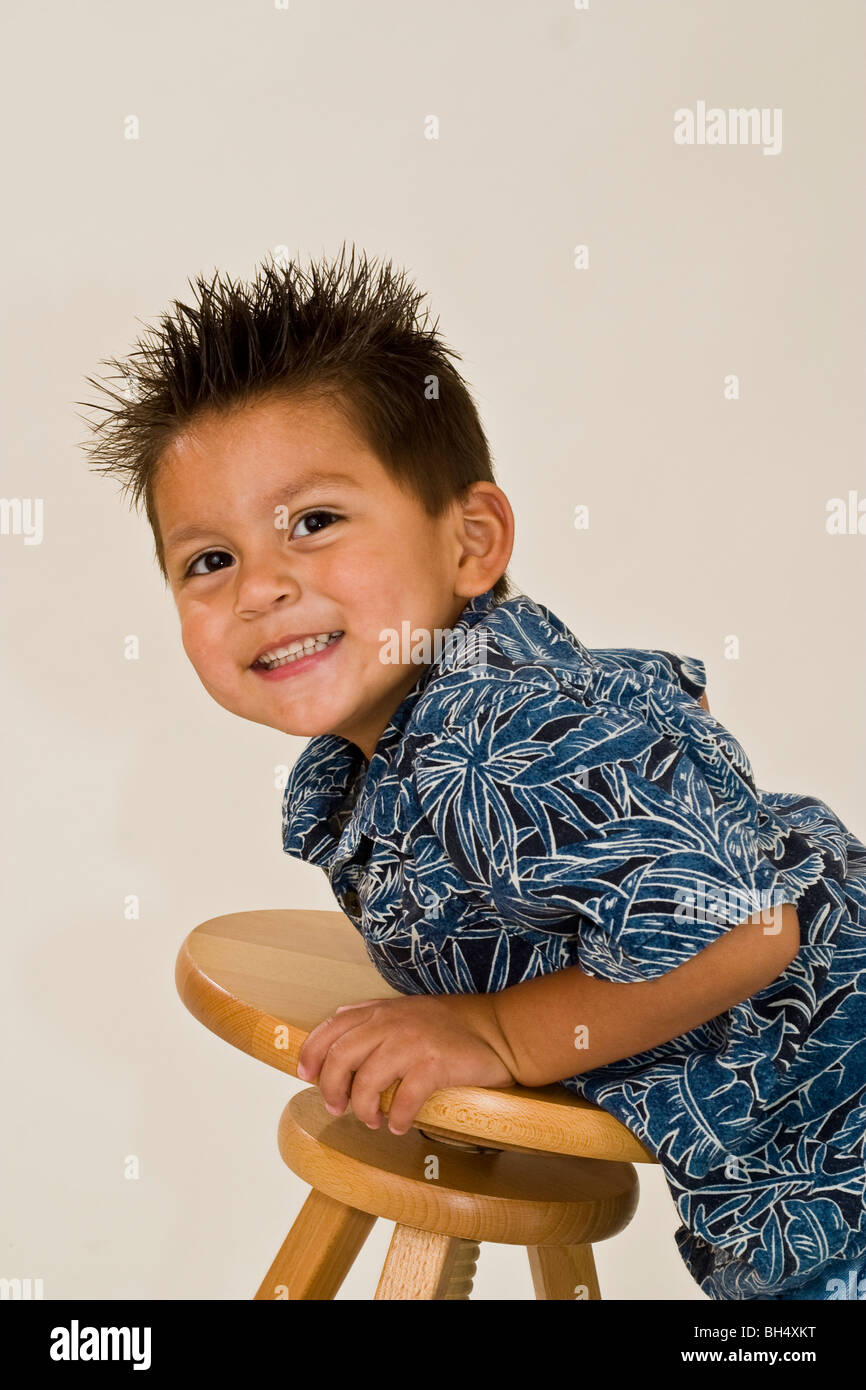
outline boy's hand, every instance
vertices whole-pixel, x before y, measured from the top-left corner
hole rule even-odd
[[[437,995],[377,999],[341,1006],[308,1034],[299,1054],[298,1075],[303,1080],[316,1081],[330,1113],[342,1115],[350,1098],[353,1113],[373,1129],[380,1126],[380,1094],[396,1081],[400,1082],[390,1106],[389,1127],[394,1134],[406,1133],[426,1099],[439,1088],[464,1085],[507,1087],[515,1084],[508,1047],[500,1031],[491,995]]]

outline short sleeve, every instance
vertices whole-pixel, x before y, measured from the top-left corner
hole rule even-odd
[[[698,701],[706,689],[707,675],[704,662],[699,658],[665,650],[625,648],[599,648],[590,650],[593,657],[606,663],[612,662],[677,684],[687,693]]]
[[[613,980],[651,979],[676,968],[765,903],[778,873],[758,845],[757,804],[745,793],[738,801],[722,802],[677,740],[650,727],[630,711],[609,705],[587,706],[564,691],[511,686],[479,706],[464,723],[419,751],[415,764],[416,791],[423,813],[460,878],[470,888],[487,895],[503,922],[575,938],[579,965],[589,973]]]

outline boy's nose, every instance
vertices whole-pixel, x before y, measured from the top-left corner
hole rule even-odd
[[[297,602],[301,594],[301,586],[289,570],[286,557],[274,557],[252,559],[239,564],[236,584],[235,613],[242,617],[254,615],[273,608],[277,604],[289,605]]]

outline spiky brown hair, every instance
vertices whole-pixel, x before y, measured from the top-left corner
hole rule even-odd
[[[345,241],[336,261],[312,262],[305,273],[296,261],[262,263],[251,283],[233,283],[228,275],[188,279],[196,300],[192,306],[179,302],[139,339],[126,360],[102,359],[102,364],[117,370],[103,379],[85,378],[116,404],[75,402],[108,413],[96,422],[83,417],[92,434],[83,444],[93,471],[121,478],[123,492],[138,510],[142,499],[154,539],[157,562],[166,584],[168,577],[154,500],[154,484],[161,457],[174,438],[198,417],[277,397],[329,398],[397,483],[415,494],[431,517],[436,518],[476,480],[495,481],[489,446],[470,392],[451,360],[461,356],[438,336],[438,319],[428,328],[429,313],[419,316],[420,293],[388,262],[382,266],[362,252],[357,265],[354,246],[347,262]],[[497,602],[507,598],[514,590],[507,569],[492,588]],[[126,384],[119,391],[106,384],[119,379]]]

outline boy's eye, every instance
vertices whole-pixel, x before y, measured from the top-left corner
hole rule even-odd
[[[190,562],[186,572],[186,576],[199,575],[213,573],[224,565],[218,565],[211,569],[200,570],[195,567],[212,556],[220,556],[227,557],[230,562],[234,559],[227,552],[219,550],[210,550],[203,553]]]
[[[203,569],[195,568],[213,556],[225,557],[230,564],[234,559],[229,553],[218,549],[213,549],[202,553],[191,561],[186,571],[185,577],[206,575],[226,566],[220,564]],[[317,509],[306,514],[299,519],[292,534],[294,536],[299,525],[305,524],[315,518],[329,518],[333,520],[340,520],[338,514],[326,509]],[[327,529],[327,520],[325,526],[316,525],[309,534],[313,535],[323,529]],[[307,538],[302,535],[300,538]]]
[[[325,509],[319,509],[310,512],[301,517],[296,524],[296,530],[299,525],[308,523],[312,518],[326,518],[339,519],[336,513]],[[310,534],[314,534],[327,527],[315,526],[313,530]],[[293,531],[293,537],[295,532]]]

